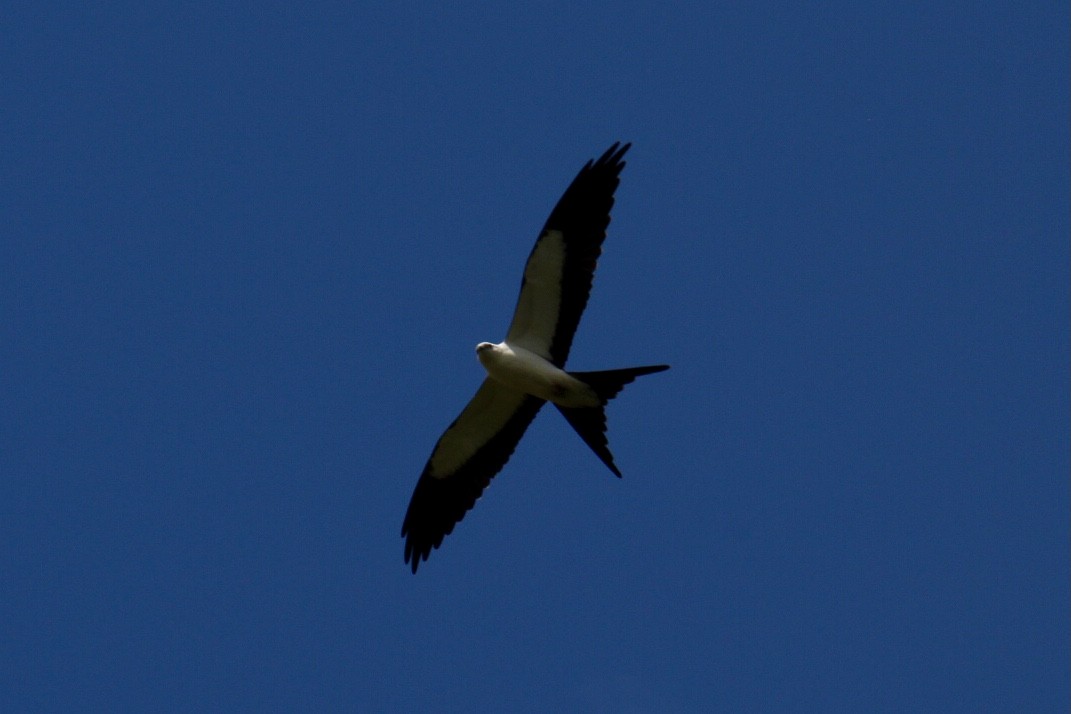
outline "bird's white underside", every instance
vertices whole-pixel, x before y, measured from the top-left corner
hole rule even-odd
[[[541,356],[521,347],[504,342],[500,344],[481,343],[477,348],[478,358],[492,379],[508,388],[549,401],[564,407],[591,407],[600,405],[600,400],[591,387],[567,373]]]
[[[430,475],[437,478],[448,476],[464,465],[484,445],[491,439],[514,414],[528,394],[565,407],[593,407],[601,403],[594,391],[586,384],[578,380],[540,356],[525,349],[504,342],[499,344],[481,343],[478,347],[478,358],[488,373],[488,377],[453,425],[446,432],[432,455]]]

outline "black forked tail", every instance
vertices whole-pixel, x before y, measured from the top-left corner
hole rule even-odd
[[[613,473],[620,478],[621,473],[614,463],[613,455],[607,447],[605,405],[620,393],[624,386],[632,382],[636,377],[668,370],[668,364],[614,370],[583,372],[570,372],[569,374],[591,386],[599,397],[602,403],[595,407],[571,408],[555,405],[578,434]]]

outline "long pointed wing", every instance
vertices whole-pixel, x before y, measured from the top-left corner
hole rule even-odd
[[[525,431],[543,404],[542,400],[508,388],[488,378],[483,383],[471,401],[439,439],[417,483],[402,526],[402,537],[406,538],[405,559],[415,574],[421,561],[426,560],[432,550],[439,547],[445,537],[474,505],[493,478],[507,462]]]
[[[508,343],[518,345],[538,354],[564,368],[579,321],[588,301],[597,261],[604,241],[620,173],[625,164],[622,158],[631,145],[614,143],[596,162],[589,161],[581,170],[553,209],[527,261],[518,302],[506,339]]]

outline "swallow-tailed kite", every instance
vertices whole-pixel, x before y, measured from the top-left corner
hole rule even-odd
[[[529,424],[546,401],[552,402],[589,447],[616,476],[622,476],[607,445],[605,407],[634,378],[669,369],[664,365],[591,372],[566,372],[564,368],[577,327],[588,300],[596,265],[606,233],[624,155],[631,145],[615,143],[598,160],[587,162],[553,209],[526,263],[520,294],[506,338],[499,345],[481,341],[476,347],[477,356],[488,375],[468,405],[440,437],[416,485],[402,528],[406,563],[410,563],[413,573],[463,518],[510,457]]]

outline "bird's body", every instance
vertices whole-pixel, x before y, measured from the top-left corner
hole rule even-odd
[[[615,144],[597,160],[586,164],[555,206],[526,263],[521,290],[506,338],[500,343],[480,342],[476,354],[488,375],[473,398],[437,442],[414,491],[401,531],[405,542],[405,559],[414,572],[473,506],[493,478],[507,462],[531,421],[545,403],[551,401],[583,440],[615,475],[621,476],[606,442],[605,405],[636,377],[669,369],[662,365],[593,372],[571,372],[564,370],[574,335],[587,301],[620,175],[629,145]]]
[[[484,342],[477,345],[477,356],[491,379],[508,388],[569,408],[595,407],[601,404],[599,397],[590,386],[538,355],[522,347],[511,346],[506,342],[495,344]]]

